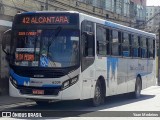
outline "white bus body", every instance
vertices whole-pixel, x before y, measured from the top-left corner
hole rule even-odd
[[[92,22],[94,27],[90,27],[90,23],[88,26],[88,32],[93,32],[89,29],[93,29],[94,41],[94,49],[95,56],[90,57],[90,56],[85,57],[85,59],[83,62],[83,54],[80,58],[80,62],[81,61],[80,65],[77,69],[72,71],[66,75],[59,78],[29,78],[28,82],[27,79],[24,84],[27,88],[27,86],[34,86],[36,90],[36,86],[40,87],[45,84],[47,85],[51,84],[54,86],[59,85],[61,86],[63,82],[69,79],[75,78],[76,83],[65,89],[60,90],[57,95],[46,95],[40,94],[42,95],[28,94],[22,94],[19,89],[16,88],[11,81],[16,78],[20,80],[23,76],[16,75],[12,69],[10,73],[11,76],[9,82],[9,90],[10,96],[17,97],[21,97],[36,100],[34,101],[43,100],[47,101],[52,100],[71,100],[78,99],[82,100],[87,99],[94,98],[95,94],[95,88],[97,81],[101,81],[101,87],[106,87],[102,89],[104,90],[105,96],[109,96],[121,94],[125,93],[134,92],[137,78],[138,76],[141,80],[143,90],[148,87],[156,84],[156,59],[155,61],[156,50],[153,45],[153,52],[154,54],[152,58],[147,58],[128,56],[123,55],[115,56],[110,53],[106,56],[97,54],[97,34],[101,34],[97,32],[97,26],[101,26],[111,31],[116,30],[122,33],[126,32],[130,35],[135,34],[138,36],[149,38],[148,41],[151,40],[155,42],[155,35],[150,33],[145,32],[143,31],[128,27],[105,20],[104,20],[84,14],[76,12],[65,12],[68,13],[75,13],[79,15],[79,24],[81,37],[80,38],[80,42],[81,42],[83,33],[82,28],[82,22],[87,21]],[[85,60],[93,57],[92,63],[86,67],[82,68],[84,62],[86,62],[84,66],[86,65],[89,60]],[[45,12],[46,14],[51,13],[59,13],[57,12]],[[123,54],[128,54],[128,51],[123,51]],[[43,12],[36,12],[32,14],[41,13],[45,13]],[[57,84],[53,84],[56,80]],[[83,48],[81,43],[81,50]],[[101,50],[103,48],[98,48]],[[155,43],[152,44],[155,45]],[[122,48],[119,49],[122,50]]]

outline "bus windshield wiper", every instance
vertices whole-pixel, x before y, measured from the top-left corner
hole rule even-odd
[[[58,27],[54,30],[56,31],[54,35],[51,35],[52,40],[50,42],[48,46],[48,49],[50,47],[55,40],[59,34],[61,32],[62,28],[61,26]],[[52,37],[53,37],[53,38],[52,39]]]

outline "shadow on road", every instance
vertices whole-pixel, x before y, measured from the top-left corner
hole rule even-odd
[[[143,95],[138,99],[130,99],[127,94],[123,94],[125,95],[120,95],[109,97],[106,98],[106,100],[105,104],[98,107],[92,107],[90,104],[89,105],[87,100],[83,101],[76,100],[72,101],[61,101],[53,103],[47,104],[49,105],[42,106],[35,104],[21,106],[9,108],[4,110],[17,111],[33,111],[46,112],[48,114],[52,114],[53,116],[60,117],[79,116],[83,116],[85,114],[92,113],[98,111],[103,111],[103,110],[107,111],[107,109],[116,107],[120,106],[137,102],[153,98],[156,95]],[[53,112],[54,110],[54,113],[50,113],[51,111]]]
[[[96,108],[92,107],[93,112],[94,111],[98,110],[102,110],[116,107],[121,106],[128,104],[134,103],[142,101],[153,98],[154,97],[156,96],[154,95],[148,95],[142,94],[140,98],[139,99],[135,99],[131,98],[128,94],[121,94],[123,95],[119,95],[108,97],[107,96],[106,100],[105,104]],[[90,107],[89,110],[91,110]]]

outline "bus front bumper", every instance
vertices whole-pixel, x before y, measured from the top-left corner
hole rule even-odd
[[[80,93],[81,89],[80,91],[79,81],[73,85],[69,87],[68,88],[61,91],[59,91],[58,95],[41,95],[25,94],[21,94],[19,89],[18,89],[14,86],[13,85],[9,79],[9,92],[10,96],[14,97],[18,97],[23,98],[37,100],[37,99],[42,100],[69,100],[80,99]]]

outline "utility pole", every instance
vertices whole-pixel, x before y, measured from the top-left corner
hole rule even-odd
[[[45,10],[48,10],[48,0],[46,0],[45,5]]]

